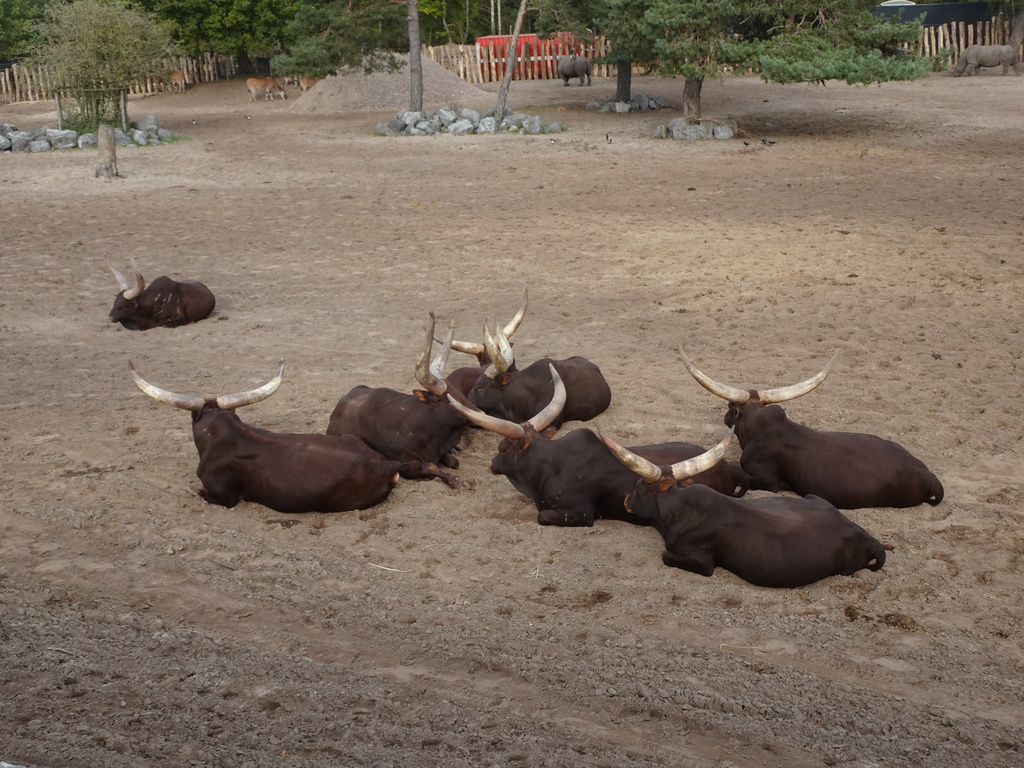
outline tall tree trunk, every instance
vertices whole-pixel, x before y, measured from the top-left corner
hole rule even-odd
[[[619,102],[629,102],[631,98],[631,70],[632,60],[620,61],[616,63],[616,87],[615,100]]]
[[[701,116],[701,106],[700,99],[703,82],[703,78],[687,78],[684,84],[682,109],[684,117],[689,123],[698,123]]]
[[[407,18],[409,42],[410,101],[410,111],[421,111],[423,106],[423,90],[422,57],[418,11],[418,0],[407,0]]]
[[[527,5],[527,0],[521,0],[514,27],[510,45],[506,50],[506,66],[504,76],[499,90],[495,113],[496,117],[499,122],[504,118],[508,91],[517,60],[519,36]]]
[[[1019,53],[1022,42],[1024,42],[1024,10],[1021,10],[1014,16],[1011,29],[1010,43]]]
[[[98,139],[97,148],[99,161],[96,166],[95,176],[101,178],[115,178],[119,176],[116,163],[116,146],[114,130],[109,124],[101,124],[98,128]]]

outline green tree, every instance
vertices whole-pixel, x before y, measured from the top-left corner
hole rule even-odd
[[[38,26],[40,40],[31,50],[32,59],[47,68],[57,89],[65,93],[79,107],[69,126],[79,130],[94,130],[99,122],[113,120],[121,110],[123,94],[132,82],[163,72],[166,59],[175,53],[169,26],[152,15],[129,5],[123,0],[76,0],[51,7]]]
[[[252,71],[247,63],[251,57],[269,55],[283,49],[288,35],[288,26],[294,18],[300,6],[300,0],[142,0],[143,6],[174,25],[176,39],[184,49],[195,55],[205,52],[213,52],[237,56],[243,71]]]
[[[401,67],[390,51],[409,51],[408,11],[405,2],[396,3],[389,0],[336,0],[332,2],[308,2],[302,4],[288,28],[290,43],[287,53],[275,56],[271,64],[275,72],[285,76],[302,75],[321,77],[343,70],[361,70],[367,73],[384,70],[395,71]]]
[[[613,45],[623,56],[630,54],[659,74],[685,76],[683,112],[691,119],[700,119],[700,93],[705,78],[719,75],[728,68],[758,72],[765,81],[778,83],[819,82],[835,78],[854,85],[920,78],[930,72],[931,62],[908,52],[919,36],[919,26],[881,18],[873,12],[876,0],[767,0],[688,0],[610,0],[604,27],[631,31],[620,44],[617,31],[613,36]]]
[[[0,0],[0,61],[16,60],[28,51],[38,40],[38,33],[35,28],[36,24],[41,21],[45,13],[46,6],[50,4],[50,0]]]

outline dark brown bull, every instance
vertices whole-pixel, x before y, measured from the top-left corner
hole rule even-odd
[[[491,364],[492,360],[484,342],[471,342],[452,340],[449,346],[454,350],[477,357],[478,365],[458,368],[449,373],[446,377],[449,386],[468,396],[475,386],[477,382]],[[509,340],[519,327],[526,314],[528,302],[528,291],[524,289],[524,295],[522,305],[515,315],[503,329],[503,334]]]
[[[110,322],[118,322],[125,328],[131,330],[147,330],[157,327],[175,327],[201,320],[209,316],[215,306],[215,297],[207,286],[197,281],[177,282],[166,276],[159,276],[147,286],[141,274],[133,267],[133,279],[129,279],[111,267],[120,289],[108,317]]]
[[[232,395],[205,397],[173,393],[146,382],[128,362],[136,386],[157,402],[192,411],[193,438],[200,457],[196,473],[203,485],[200,496],[208,502],[233,508],[240,500],[252,501],[283,513],[332,512],[368,508],[384,500],[397,483],[399,463],[387,459],[356,438],[308,434],[277,433],[247,425],[234,413],[234,409],[264,400],[276,391],[282,380],[283,364],[269,383],[257,389]]]
[[[678,485],[719,461],[732,437],[731,433],[714,448],[700,456],[662,468],[603,436],[604,442],[625,466],[641,477],[625,501],[626,510],[653,524],[665,540],[664,564],[710,577],[718,566],[757,586],[780,588],[801,587],[834,575],[850,575],[861,569],[880,570],[887,558],[882,544],[824,500],[813,495],[806,498],[778,497],[733,500],[704,485]]]
[[[750,477],[752,490],[791,491],[802,496],[816,495],[843,510],[867,507],[908,507],[927,502],[934,506],[943,499],[943,486],[923,463],[897,443],[869,434],[818,431],[791,421],[776,403],[794,399],[813,390],[826,378],[838,356],[838,350],[819,374],[799,384],[761,391],[740,389],[716,382],[695,368],[683,352],[682,359],[688,371],[702,386],[730,403],[725,418],[726,426],[734,426],[742,449],[741,465]]]
[[[554,366],[548,365],[554,391],[553,399],[540,413],[520,424],[487,415],[453,400],[452,404],[478,425],[503,436],[490,467],[492,473],[506,476],[516,489],[533,501],[538,511],[538,522],[543,525],[576,526],[591,526],[596,518],[625,519],[622,501],[636,483],[635,475],[614,458],[595,433],[587,429],[577,429],[556,440],[548,439],[548,425],[553,422],[566,399],[566,390]],[[724,460],[693,478],[692,482],[706,483],[727,494],[741,496],[747,489],[747,476],[737,467]],[[705,449],[688,443],[673,442],[633,448],[635,452],[659,463],[669,463],[700,454]]]
[[[529,420],[553,398],[553,385],[548,371],[550,366],[554,366],[565,386],[567,397],[564,407],[551,424],[555,429],[567,421],[587,421],[606,411],[612,401],[610,388],[597,365],[581,357],[574,357],[557,361],[544,357],[521,370],[517,369],[511,346],[500,328],[493,336],[484,325],[485,346],[493,362],[480,377],[467,398],[486,414],[519,424]]]
[[[401,476],[407,478],[441,478],[452,488],[459,488],[464,483],[461,479],[442,470],[438,465],[456,469],[459,463],[453,452],[470,423],[460,413],[450,406],[445,396],[449,389],[443,373],[454,331],[450,330],[449,335],[431,363],[431,355],[435,320],[432,312],[424,351],[416,368],[417,380],[426,390],[415,390],[410,394],[384,388],[372,388],[364,385],[356,386],[340,399],[332,414],[326,431],[328,435],[354,435],[385,456],[401,463]]]

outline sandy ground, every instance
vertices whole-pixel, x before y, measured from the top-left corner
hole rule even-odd
[[[602,766],[606,767],[1019,766],[1024,762],[1022,603],[1022,352],[1021,79],[987,73],[865,88],[766,85],[749,77],[707,83],[704,115],[736,117],[748,141],[684,143],[650,139],[653,129],[679,112],[615,115],[583,110],[586,101],[611,95],[615,84],[513,83],[509,105],[568,127],[558,138],[509,136],[382,139],[371,128],[394,112],[302,113],[283,102],[250,104],[239,81],[131,102],[132,118],[152,114],[189,141],[118,152],[122,180],[96,181],[94,152],[0,155],[2,430],[0,437],[0,760],[36,768],[171,766]],[[581,354],[601,365],[614,399],[596,425],[627,444],[681,439],[709,445],[723,435],[723,405],[685,374],[677,346],[716,379],[747,388],[788,384],[815,374],[837,347],[843,355],[824,386],[787,407],[791,417],[816,428],[868,432],[899,441],[940,475],[947,493],[941,506],[851,511],[850,517],[893,548],[885,568],[789,591],[753,587],[721,569],[710,579],[663,566],[655,530],[607,520],[585,529],[539,527],[533,505],[487,468],[498,438],[477,432],[461,454],[465,489],[403,480],[384,504],[360,513],[285,515],[245,502],[230,510],[201,501],[188,415],[148,400],[130,382],[127,361],[165,388],[197,394],[234,392],[267,382],[283,358],[286,382],[274,397],[239,412],[248,422],[277,431],[323,431],[336,400],[356,383],[410,390],[428,311],[475,340],[486,317],[508,318],[528,286],[532,307],[515,341],[520,360]],[[214,315],[195,326],[130,333],[105,321],[117,287],[107,265],[125,268],[134,257],[145,275],[203,279],[219,297]],[[53,121],[47,103],[0,107],[0,119],[26,129]],[[682,82],[638,79],[634,89],[678,104]]]

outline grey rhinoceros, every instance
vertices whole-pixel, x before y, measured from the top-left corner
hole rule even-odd
[[[558,73],[560,78],[563,79],[565,87],[569,85],[569,80],[574,77],[579,77],[581,87],[584,83],[584,76],[586,79],[586,84],[591,86],[591,73],[592,69],[590,61],[584,56],[573,55],[569,55],[561,56],[558,61]]]
[[[1015,47],[1007,45],[969,45],[961,54],[951,73],[953,77],[958,77],[965,73],[969,76],[975,74],[980,67],[991,67],[1002,66],[1002,74],[1007,75],[1008,67],[1012,66],[1016,75],[1020,76],[1019,65],[1019,56]]]

